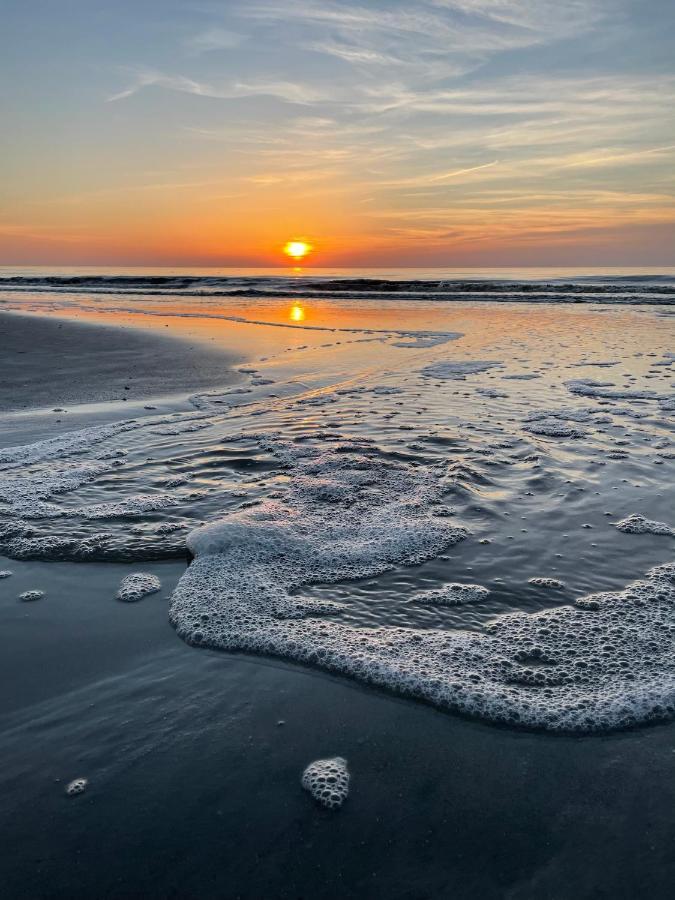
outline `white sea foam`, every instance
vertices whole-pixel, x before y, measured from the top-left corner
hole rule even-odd
[[[19,595],[19,599],[24,602],[31,602],[39,600],[44,598],[46,592],[39,590],[30,590],[24,592]]]
[[[0,449],[0,464],[5,469],[16,467],[86,452],[97,445],[118,435],[137,429],[142,424],[134,419],[128,421],[92,427],[70,432],[30,444]]]
[[[564,583],[558,579],[547,577],[533,577],[528,580],[528,583],[535,586],[551,588],[564,588]]]
[[[195,645],[277,656],[336,672],[447,708],[498,722],[562,731],[599,731],[660,718],[675,713],[675,591],[671,568],[657,567],[639,582],[611,595],[611,602],[594,600],[532,614],[514,613],[501,616],[480,632],[389,626],[361,628],[344,618],[340,604],[327,604],[303,592],[303,586],[376,575],[398,565],[411,565],[429,559],[467,534],[435,511],[442,494],[435,469],[389,461],[370,446],[345,442],[324,445],[323,451],[259,434],[260,444],[268,447],[287,468],[289,486],[271,499],[192,532],[187,542],[195,558],[174,592],[169,615],[181,638]]]
[[[430,364],[421,370],[422,376],[444,379],[457,379],[462,380],[468,375],[478,374],[503,365],[500,361],[476,360],[455,360],[453,361],[444,361]]]
[[[667,717],[675,713],[675,566],[659,566],[624,590],[579,599],[576,608],[567,606],[534,614],[517,613],[500,616],[481,633],[390,627],[362,629],[340,622],[307,618],[284,618],[284,588],[273,576],[274,566],[255,564],[242,546],[250,544],[251,532],[239,521],[240,534],[230,531],[228,544],[217,553],[208,553],[218,542],[205,547],[181,581],[172,601],[171,619],[185,640],[198,645],[274,655],[325,668],[406,695],[425,699],[435,705],[498,722],[557,731],[586,732],[607,730]],[[282,570],[289,544],[272,532],[255,540],[261,557],[276,557]]]
[[[161,590],[161,583],[158,577],[152,574],[140,572],[128,575],[123,578],[120,584],[117,594],[117,599],[127,602],[136,602],[146,596],[156,593]]]
[[[414,595],[412,600],[419,603],[433,605],[456,606],[467,603],[483,601],[490,593],[488,589],[480,585],[475,584],[449,583],[439,588],[422,591]]]
[[[648,533],[658,535],[664,535],[675,536],[675,529],[665,523],[654,521],[637,514],[633,514],[615,524],[615,527],[620,531],[631,534],[639,534]]]
[[[590,379],[579,379],[566,382],[566,387],[573,393],[581,396],[598,397],[613,399],[663,399],[656,391],[648,390],[620,389],[610,382],[602,382]]]
[[[311,793],[315,800],[329,809],[337,809],[341,807],[348,795],[350,778],[346,760],[340,757],[316,760],[308,765],[303,773],[301,781],[303,788]]]
[[[545,419],[535,421],[523,426],[524,430],[535,435],[551,437],[572,437],[577,438],[582,437],[587,434],[587,430],[579,427],[567,424],[555,418]]]
[[[454,332],[416,332],[412,331],[407,333],[403,332],[400,333],[401,337],[407,338],[407,340],[393,341],[392,346],[403,348],[417,349],[430,348],[444,344],[463,337],[463,334]]]
[[[65,791],[68,796],[77,796],[82,794],[86,791],[88,784],[88,780],[85,778],[76,778],[67,785]]]

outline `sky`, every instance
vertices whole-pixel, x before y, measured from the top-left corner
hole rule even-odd
[[[0,264],[279,266],[285,241],[296,238],[311,241],[315,266],[675,265],[675,12],[672,0],[364,0],[202,0],[3,0],[0,36]]]

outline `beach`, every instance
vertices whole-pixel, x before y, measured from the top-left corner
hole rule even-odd
[[[310,283],[200,284],[36,284],[3,291],[2,415],[0,557],[0,613],[6,637],[2,663],[2,877],[8,897],[248,897],[538,898],[670,896],[673,875],[671,812],[674,799],[672,601],[673,340],[670,282],[550,280],[525,288],[467,280],[431,289],[410,277],[404,287]],[[299,783],[313,759],[346,758],[351,776],[349,796],[337,812],[319,807]],[[115,600],[121,580],[136,571],[156,575],[162,588],[133,604]],[[85,793],[69,798],[64,789],[75,778],[87,778]],[[45,592],[37,602],[17,599],[33,589]]]
[[[87,322],[58,320],[0,312],[0,339],[4,348],[0,362],[0,381],[2,385],[2,411],[114,401],[123,402],[180,394],[188,386],[193,390],[221,385],[232,378],[227,364],[237,360],[236,353],[213,352],[203,345],[197,349],[187,341],[175,341],[164,336],[123,327],[94,328]]]

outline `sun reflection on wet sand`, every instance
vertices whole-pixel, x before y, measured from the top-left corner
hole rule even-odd
[[[306,311],[301,305],[295,304],[290,308],[289,313],[289,319],[293,322],[301,322],[305,321],[306,317]]]

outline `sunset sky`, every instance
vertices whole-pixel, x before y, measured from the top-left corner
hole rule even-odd
[[[4,0],[0,41],[2,114],[0,208],[0,264],[280,265],[285,241],[304,238],[314,246],[314,265],[666,265],[675,263],[675,19],[672,0],[366,0],[359,2],[316,0],[182,0]]]

